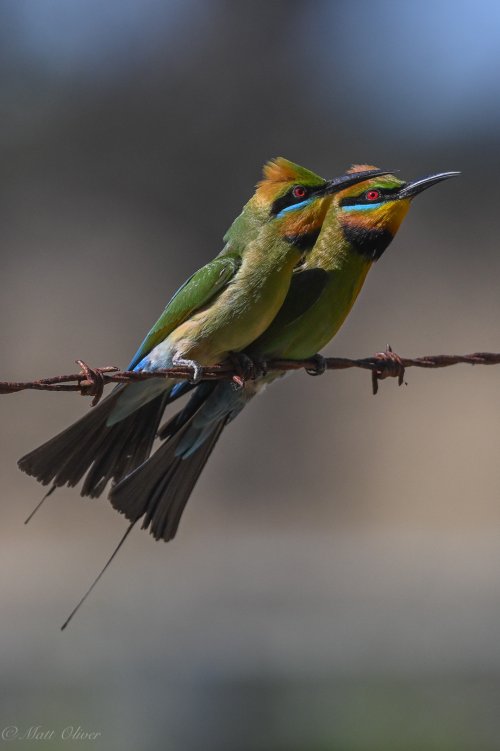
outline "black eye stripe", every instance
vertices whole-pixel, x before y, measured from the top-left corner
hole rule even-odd
[[[375,200],[366,198],[366,194],[375,191],[379,192],[380,194],[376,201],[381,202],[392,199],[396,194],[400,192],[404,185],[393,188],[371,188],[364,191],[358,196],[345,198],[341,201],[340,206],[360,205],[373,203]]]
[[[285,195],[275,201],[272,205],[270,213],[272,217],[280,213],[284,208],[301,202],[320,192],[324,189],[324,185],[313,187],[304,186],[300,184],[296,184],[289,189]],[[297,188],[305,188],[305,193],[303,196],[297,197],[293,195],[293,191]]]

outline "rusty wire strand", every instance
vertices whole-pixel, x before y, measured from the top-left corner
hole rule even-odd
[[[403,382],[405,370],[410,367],[427,368],[442,368],[459,364],[482,365],[493,365],[500,364],[500,353],[479,352],[463,355],[431,355],[413,358],[400,357],[389,347],[384,351],[369,357],[358,359],[330,357],[319,363],[317,358],[301,360],[284,360],[278,359],[265,362],[256,362],[252,376],[271,371],[285,371],[305,369],[310,372],[317,370],[340,370],[355,368],[370,370],[372,375],[373,394],[377,393],[379,380],[389,377],[396,377],[400,386]],[[8,394],[30,389],[54,391],[77,391],[84,395],[93,397],[92,405],[97,404],[102,395],[104,386],[110,383],[124,383],[155,378],[168,378],[189,380],[193,375],[191,368],[187,366],[180,366],[151,372],[121,371],[115,366],[108,366],[100,368],[91,368],[79,359],[77,363],[82,368],[81,373],[62,375],[25,382],[0,382],[0,394]],[[232,380],[236,386],[242,386],[242,373],[236,373],[234,363],[229,362],[203,368],[203,380]]]

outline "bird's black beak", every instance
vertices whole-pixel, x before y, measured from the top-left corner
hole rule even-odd
[[[398,199],[408,199],[412,198],[428,188],[446,179],[460,175],[460,172],[444,172],[428,176],[406,184],[397,195]]]
[[[332,180],[328,181],[326,185],[321,189],[320,194],[325,195],[338,192],[358,183],[371,178],[389,174],[393,174],[393,171],[372,169],[374,170],[368,170],[346,174]]]

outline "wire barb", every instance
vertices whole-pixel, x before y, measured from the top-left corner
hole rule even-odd
[[[404,383],[405,367],[402,359],[397,354],[393,352],[392,347],[388,344],[385,351],[381,353],[377,353],[375,356],[383,366],[382,368],[374,368],[372,371],[372,392],[375,396],[378,392],[378,382],[388,377],[394,377],[398,379],[398,385],[400,386]]]
[[[76,360],[76,362],[81,368],[83,378],[79,381],[80,393],[84,396],[93,396],[91,407],[96,406],[103,394],[104,388],[106,384],[104,377],[104,373],[111,373],[119,370],[118,366],[111,366],[99,369],[92,369],[82,360]]]

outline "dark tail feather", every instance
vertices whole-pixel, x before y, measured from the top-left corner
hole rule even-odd
[[[76,613],[95,587],[115,557],[133,528],[135,523],[131,523],[122,537],[104,566],[80,600],[77,604],[61,627],[61,631],[65,629]]]
[[[118,481],[140,464],[149,456],[163,411],[167,395],[161,394],[121,421],[111,426],[106,426],[106,421],[120,393],[120,389],[116,389],[113,393],[71,426],[19,460],[18,465],[21,470],[34,477],[44,485],[51,483],[56,487],[65,485],[74,486],[87,474],[81,493],[95,498],[100,495],[110,479]]]
[[[181,386],[187,385],[181,390],[177,390],[173,398],[169,395],[167,403],[168,405],[184,394],[194,389],[194,391],[189,400],[181,410],[168,420],[158,429],[157,435],[162,441],[177,434],[178,431],[189,422],[205,403],[216,389],[216,382],[205,382],[196,386],[186,381]]]
[[[31,512],[25,520],[24,524],[28,524],[44,503],[47,498],[55,491],[57,487],[56,485],[52,485],[48,491],[47,491],[39,502]]]
[[[109,498],[114,508],[121,512],[133,523],[144,515],[142,529],[149,529],[155,539],[171,540],[176,534],[182,513],[194,487],[228,419],[224,418],[214,425],[214,430],[202,445],[192,454],[185,458],[175,455],[176,449],[185,432],[192,426],[190,421],[160,447],[150,459],[112,488]]]

